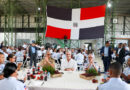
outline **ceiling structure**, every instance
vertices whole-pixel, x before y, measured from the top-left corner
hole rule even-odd
[[[109,0],[47,0],[47,5],[60,7],[69,8],[75,8],[82,7],[80,8],[90,7],[102,5],[107,3],[108,1]],[[37,2],[41,0],[10,0],[11,1],[15,2],[15,10],[17,14],[36,14],[36,12],[38,8]],[[110,8],[113,13],[117,15],[130,16],[130,0],[111,0],[112,2],[112,7]],[[7,2],[8,4],[9,0],[1,0],[0,1],[0,15],[4,15],[4,14],[5,9],[4,8]],[[80,1],[80,3],[78,2]]]

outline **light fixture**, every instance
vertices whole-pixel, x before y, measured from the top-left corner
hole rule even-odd
[[[40,9],[42,8],[38,7],[38,11],[42,10]]]
[[[110,8],[112,7],[112,3],[111,0],[108,0],[107,7]]]

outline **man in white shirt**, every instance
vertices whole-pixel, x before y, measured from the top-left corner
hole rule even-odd
[[[12,53],[11,47],[8,47],[7,49],[7,53],[10,54]]]
[[[127,61],[130,57],[130,52],[129,54],[125,56],[125,62],[127,62]]]
[[[5,66],[4,61],[4,54],[0,52],[0,80],[4,78],[3,75],[3,70]]]
[[[81,50],[79,48],[78,53],[75,57],[76,62],[77,60],[78,70],[81,70],[83,68],[84,56],[85,55],[81,54]]]
[[[128,47],[127,43],[124,43],[124,46],[126,51],[130,51],[129,47]]]
[[[127,61],[128,67],[126,67],[123,71],[122,76],[125,80],[125,81],[130,83],[130,59],[129,57]]]
[[[95,64],[93,60],[93,56],[94,55],[90,54],[88,56],[88,63],[85,63],[85,69],[88,70],[92,68],[96,70],[98,73],[98,67],[96,63]]]
[[[72,52],[68,51],[66,53],[66,59],[64,60],[62,60],[61,65],[61,70],[68,71],[76,71],[77,67],[77,65],[76,61],[71,58],[71,53]]]
[[[1,52],[3,53],[3,50],[1,48],[0,51]]]
[[[110,77],[111,77],[109,81],[104,84],[102,84],[98,86],[98,90],[130,90],[130,85],[129,85],[125,82],[121,80],[120,76],[122,72],[122,67],[120,63],[116,62],[112,64],[111,64],[109,68]]]
[[[64,50],[64,53],[62,55],[62,59],[66,59],[66,55]]]
[[[23,46],[22,46],[25,50],[27,47],[27,43],[24,42]]]
[[[7,63],[3,71],[4,72],[4,76],[5,78],[4,79],[0,81],[0,90],[27,90],[25,84],[21,82],[18,80],[17,79],[17,74],[18,76],[17,72],[17,68],[16,64],[12,63]]]
[[[76,55],[75,60],[76,60],[78,65],[82,65],[84,61],[84,56],[85,55],[81,54],[81,50],[78,50],[78,54]]]
[[[44,47],[41,48],[42,52],[42,55],[45,56],[47,49],[46,51]]]

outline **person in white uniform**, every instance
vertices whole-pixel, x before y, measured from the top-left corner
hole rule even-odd
[[[15,55],[16,57],[16,61],[17,63],[21,63],[22,64],[23,63],[24,55],[23,50],[22,52],[22,47],[18,47],[18,50]]]
[[[62,60],[61,65],[61,70],[66,71],[76,71],[77,67],[77,62],[71,58],[71,53],[72,52],[68,51],[66,53],[66,59]]]
[[[79,48],[78,53],[75,57],[76,62],[77,60],[78,70],[81,70],[83,66],[84,58],[84,56],[85,55],[81,54],[81,50]]]
[[[3,70],[5,66],[4,61],[4,54],[0,52],[0,80],[4,78],[3,75]]]
[[[78,50],[78,54],[76,55],[75,59],[77,62],[77,64],[82,65],[84,61],[84,56],[85,55],[81,54],[81,50]]]
[[[18,76],[17,72],[17,68],[16,64],[12,63],[7,63],[5,66],[4,70],[3,71],[5,79],[4,77],[4,79],[0,81],[0,90],[27,90],[27,89],[24,83],[23,83],[18,80],[17,79],[17,74]]]
[[[22,46],[25,50],[27,47],[27,43],[24,42],[23,46]]]
[[[98,86],[98,90],[130,90],[130,84],[129,86],[126,82],[122,81],[120,77],[122,72],[122,67],[120,63],[116,62],[114,63],[112,63],[109,68],[109,72],[111,79],[110,77],[109,81],[104,84],[102,84]]]
[[[126,82],[130,83],[130,56],[127,61],[128,67],[126,67],[123,71],[122,76],[125,80]]]

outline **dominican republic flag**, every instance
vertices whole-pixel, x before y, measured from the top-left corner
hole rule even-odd
[[[63,39],[66,35],[67,39],[77,39],[75,40],[84,39],[90,39],[103,38],[104,36],[104,24],[105,10],[106,6],[104,5],[100,6],[85,8],[70,9],[60,8],[59,8],[51,6],[47,6],[47,24],[46,37],[56,38]]]

